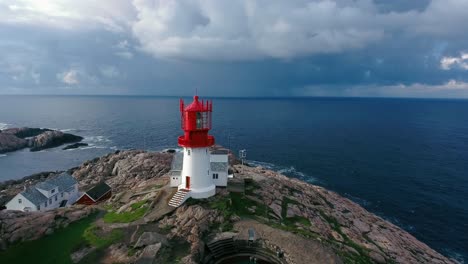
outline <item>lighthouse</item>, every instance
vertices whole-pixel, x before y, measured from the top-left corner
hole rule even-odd
[[[212,148],[215,143],[214,137],[208,134],[212,126],[212,112],[213,108],[212,101],[208,100],[200,100],[198,96],[194,96],[193,102],[186,106],[183,100],[180,100],[181,126],[184,134],[178,137],[178,145],[183,148],[181,153],[176,153],[172,163],[171,176],[171,186],[178,188],[178,191],[168,204],[176,207],[183,203],[187,198],[191,197],[197,199],[207,198],[216,194],[216,186],[221,186],[225,187],[227,183],[228,159],[227,157],[228,151],[224,149]]]

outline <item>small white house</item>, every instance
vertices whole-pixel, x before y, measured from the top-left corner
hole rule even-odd
[[[6,210],[16,210],[28,212],[37,211],[44,211],[73,204],[77,199],[79,195],[78,188],[78,183],[74,177],[67,173],[63,173],[55,177],[46,180],[46,181],[38,183],[34,186],[31,186],[15,196],[15,197],[6,204]]]
[[[227,187],[228,169],[228,150],[224,149],[217,149],[210,151],[210,169],[206,177],[210,177],[212,179],[214,186]],[[182,182],[182,172],[183,164],[184,152],[175,152],[171,166],[170,177],[170,187],[178,187]]]

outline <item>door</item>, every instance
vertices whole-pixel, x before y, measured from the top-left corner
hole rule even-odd
[[[189,189],[190,189],[190,176],[186,176],[186,187],[184,188]]]

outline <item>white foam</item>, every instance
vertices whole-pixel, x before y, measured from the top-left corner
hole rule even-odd
[[[449,257],[454,259],[460,263],[460,264],[464,264],[465,262],[464,256],[461,254],[450,249],[444,249],[444,251],[446,251]]]
[[[256,166],[260,166],[266,169],[272,170],[285,175],[288,176],[292,177],[297,178],[310,183],[314,183],[317,182],[317,179],[300,171],[297,170],[294,166],[290,166],[288,167],[276,165],[272,163],[258,161],[248,160],[247,163]]]
[[[6,129],[10,127],[10,124],[4,123],[0,123],[0,130]]]
[[[6,157],[8,155],[4,154],[0,154],[0,157]]]
[[[86,142],[92,142],[96,143],[105,142],[112,142],[111,140],[104,136],[88,136],[90,137],[85,137],[83,141]]]

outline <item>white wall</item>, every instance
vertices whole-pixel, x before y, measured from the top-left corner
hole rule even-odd
[[[181,184],[179,187],[179,189],[186,187],[186,176],[190,176],[190,183],[191,197],[196,198],[206,198],[214,195],[216,191],[215,185],[213,183],[212,177],[210,171],[210,154],[207,148],[184,148],[183,168],[181,175]]]
[[[218,174],[218,178],[217,179],[213,179],[213,181],[216,186],[226,187],[227,185],[227,179],[228,173],[223,171],[221,172],[213,172],[215,171],[211,172],[213,178],[213,174]]]
[[[53,209],[58,208],[63,200],[68,200],[67,205],[73,204],[77,199],[79,195],[78,184],[74,184],[74,188],[67,192],[63,192],[63,198],[61,193],[58,192],[58,188],[55,188],[55,192],[47,200],[47,206],[45,202],[41,202],[39,211],[45,211]],[[7,210],[18,210],[23,211],[25,207],[31,207],[30,211],[37,211],[37,206],[35,205],[27,199],[20,193],[16,195],[13,199],[9,201],[6,205]],[[47,192],[41,189],[36,189],[43,193],[46,192],[49,196],[52,192]],[[18,203],[18,199],[22,199],[22,204]]]
[[[172,187],[176,187],[180,185],[181,183],[181,177],[179,176],[169,176],[170,178],[170,186]]]
[[[36,188],[37,190],[47,197],[49,197],[53,196],[58,193],[58,187],[57,187],[53,189],[49,191],[48,191],[38,188]]]
[[[29,207],[31,209],[28,211],[37,211],[37,207],[27,199],[21,194],[17,194],[13,199],[9,201],[6,205],[7,210],[16,210],[23,211],[25,207]],[[18,202],[18,199],[21,199],[21,203]]]
[[[210,161],[213,162],[228,162],[228,155],[226,154],[211,154],[210,157]]]

